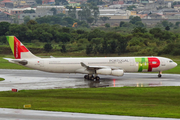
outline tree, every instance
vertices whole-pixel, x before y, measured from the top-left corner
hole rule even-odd
[[[89,28],[89,26],[87,22],[83,21],[79,21],[77,24],[78,24],[78,26]]]
[[[26,24],[29,20],[30,22],[30,17],[29,16],[25,16],[24,19],[24,24]]]
[[[25,25],[23,24],[17,25],[19,24],[11,24],[9,27],[9,31],[6,32],[7,35],[13,35],[20,39],[21,40],[23,41],[21,42],[29,42],[30,38],[27,38],[26,34],[29,28]]]
[[[149,33],[154,35],[155,38],[161,38],[162,34],[163,34],[161,29],[159,28],[152,28],[149,32]]]
[[[176,22],[175,24],[178,28],[180,23],[180,22]]]
[[[126,22],[121,26],[124,27],[133,27],[133,24],[129,23],[130,22]]]
[[[109,52],[108,49],[107,41],[105,39],[102,43],[102,53],[107,54]]]
[[[61,42],[65,43],[70,41],[71,37],[69,33],[60,33],[62,34],[58,34],[57,39],[55,39],[55,42],[59,43],[57,42]]]
[[[135,24],[136,22],[141,21],[141,18],[139,16],[135,16],[137,17],[134,17],[131,19],[129,23]]]
[[[93,7],[93,12],[95,23],[96,23],[99,17],[100,12],[99,11],[99,7]]]
[[[29,20],[27,23],[27,25],[34,25],[38,23],[34,20]]]
[[[133,15],[129,16],[130,21],[131,19],[135,17],[131,16]]]
[[[119,27],[120,27],[124,26],[122,25],[126,23],[123,21],[121,21],[119,25]]]
[[[50,52],[52,49],[52,48],[51,44],[48,43],[44,45],[44,49],[46,52]]]
[[[147,32],[146,28],[141,27],[137,27],[133,29],[135,30],[132,31],[133,35],[135,33],[140,33],[138,32],[142,33],[146,33]]]
[[[77,21],[70,17],[65,17],[62,19],[72,26],[74,23],[75,22]]]
[[[153,28],[148,32],[152,34],[161,33],[163,31],[159,28]]]
[[[128,5],[127,10],[132,10],[137,7],[133,5],[130,6],[129,7]]]
[[[88,17],[87,20],[88,23],[91,24],[93,23],[94,19],[93,17]]]
[[[109,22],[108,24],[107,22],[105,25],[106,28],[109,28],[110,26]]]
[[[170,24],[169,23],[167,20],[163,20],[162,22],[161,20],[161,24],[165,27],[166,27]]]
[[[116,52],[117,44],[115,40],[111,40],[109,44],[110,44],[110,51],[108,52],[112,53],[115,53]]]
[[[6,32],[10,30],[9,29],[10,23],[6,22],[0,22],[0,36],[1,36],[5,35]]]
[[[92,50],[93,50],[93,48],[91,44],[90,44],[86,46],[86,54],[91,54]]]
[[[101,20],[105,23],[108,19],[109,21],[109,17],[104,16],[99,18],[101,19],[99,20]]]
[[[62,18],[67,16],[65,15],[67,14],[62,13],[59,13],[55,15],[60,17]]]
[[[169,31],[170,29],[170,27],[168,25],[166,28],[165,26],[165,30]]]
[[[144,24],[140,21],[138,21],[134,24],[139,27],[144,27]]]
[[[92,16],[91,11],[90,9],[85,6],[84,8],[83,6],[81,13],[79,10],[78,13],[78,19],[80,20],[84,20],[85,21],[86,20],[87,22],[87,18],[88,18]]]
[[[0,42],[2,43],[6,43],[7,41],[6,36],[0,36]]]
[[[51,11],[53,11],[53,15],[56,15],[57,11],[56,8],[51,8],[50,12]]]
[[[61,51],[62,53],[66,53],[66,47],[63,43]]]
[[[180,51],[179,53],[180,49],[180,43],[170,43],[166,45],[162,51],[161,50],[159,54],[167,54],[176,55],[180,55]]]
[[[14,15],[14,16],[13,20],[15,24],[19,24],[19,20],[18,15]]]
[[[76,18],[76,7],[72,8],[74,7],[69,7],[68,16],[72,18]]]
[[[88,36],[87,34],[88,41],[90,41],[94,38],[103,38],[105,33],[102,31],[98,29],[94,29],[93,31],[89,32]]]

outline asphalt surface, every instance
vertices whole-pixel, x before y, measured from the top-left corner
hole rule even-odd
[[[26,89],[46,89],[69,88],[76,88],[99,87],[117,87],[128,86],[145,87],[150,86],[148,87],[161,86],[180,86],[180,75],[178,74],[164,74],[163,73],[162,78],[158,78],[157,75],[158,73],[154,74],[144,73],[125,73],[123,77],[108,76],[100,75],[101,79],[100,82],[84,80],[83,76],[85,75],[81,74],[69,74],[51,73],[43,72],[35,70],[18,70],[0,69],[0,77],[5,78],[5,80],[0,82],[0,91],[9,91],[14,88],[19,90]],[[50,120],[48,119],[55,120],[110,120],[175,120],[177,119],[167,118],[158,118],[140,117],[122,116],[108,115],[86,114],[76,113],[58,112],[40,111],[28,110],[14,109],[0,108],[0,120],[43,120]]]
[[[0,108],[0,120],[176,120],[178,119],[168,118],[158,118],[140,117],[123,116],[111,115],[107,115],[89,114],[78,113],[60,112],[42,111],[34,110],[30,110],[14,109]]]
[[[0,91],[5,91],[10,90],[13,88],[15,88],[19,90],[26,89],[47,89],[68,88],[77,88],[98,87],[112,87],[133,86],[141,87],[154,86],[180,86],[180,75],[178,74],[164,74],[163,73],[162,78],[158,78],[157,75],[159,73],[152,73],[154,74],[148,73],[126,73],[121,77],[100,75],[101,79],[100,82],[85,80],[83,79],[84,75],[82,74],[71,74],[53,73],[43,72],[35,70],[18,70],[0,69],[0,77],[5,78],[5,81],[1,81],[0,84]]]

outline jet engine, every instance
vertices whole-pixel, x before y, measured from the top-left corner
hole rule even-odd
[[[115,76],[123,76],[124,75],[124,71],[122,70],[112,70],[112,73],[111,74]]]
[[[97,72],[95,73],[105,75],[109,75],[113,72],[112,71],[111,69],[99,69],[95,71]]]
[[[100,69],[96,70],[97,75],[98,74],[105,75],[110,75],[119,76],[123,76],[124,75],[124,71],[122,70],[118,70],[104,69]]]

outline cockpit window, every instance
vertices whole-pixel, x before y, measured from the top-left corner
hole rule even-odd
[[[170,60],[169,63],[170,61],[170,63],[174,61]]]

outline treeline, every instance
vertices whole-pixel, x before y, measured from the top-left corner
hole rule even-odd
[[[89,28],[89,26],[87,22],[82,20],[82,21],[79,20],[72,17],[69,17],[62,13],[58,14],[56,14],[52,16],[46,16],[38,18],[35,19],[36,22],[40,24],[46,23],[49,24],[53,25],[58,24],[62,26],[68,27],[72,27],[74,23],[77,23],[78,27],[84,27]],[[28,24],[26,23],[30,21],[30,17],[29,16],[25,16],[24,19],[24,24]]]
[[[0,43],[3,44],[7,43],[5,35],[13,35],[15,36],[24,43],[34,43],[34,47],[40,44],[48,43],[43,47],[47,52],[54,48],[60,52],[74,52],[78,51],[80,53],[92,54],[96,55],[101,54],[118,54],[118,55],[126,53],[130,53],[133,55],[159,55],[163,54],[180,55],[180,38],[179,34],[173,33],[164,29],[158,28],[153,28],[149,30],[143,27],[137,27],[133,29],[131,33],[125,34],[120,33],[111,31],[104,31],[97,28],[96,29],[88,30],[79,29],[67,27],[63,27],[58,24],[52,25],[44,23],[39,25],[35,20],[31,20],[25,24],[12,24],[5,22],[0,22]]]

